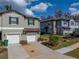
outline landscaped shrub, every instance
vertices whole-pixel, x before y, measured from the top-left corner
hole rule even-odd
[[[59,44],[59,37],[54,35],[50,35],[49,40],[49,41],[53,46],[54,44],[54,46]]]
[[[24,45],[27,44],[27,40],[22,40],[21,39],[20,44]]]
[[[43,41],[44,39],[40,37],[39,39],[38,37],[38,41]]]
[[[41,38],[42,37],[38,38],[38,41],[47,41],[49,39]]]

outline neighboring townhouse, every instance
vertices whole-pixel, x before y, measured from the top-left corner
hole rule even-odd
[[[4,40],[7,39],[9,44],[19,43],[21,40],[27,40],[27,42],[33,42],[37,41],[38,37],[39,39],[40,33],[40,19],[35,17],[26,16],[20,13],[15,10],[5,10],[7,11],[0,12],[0,40]]]
[[[72,31],[76,31],[74,30],[79,28],[79,20],[75,20],[70,18],[51,18],[53,19],[41,20],[41,33],[44,34],[48,34],[52,33],[53,34],[64,35],[74,32]]]

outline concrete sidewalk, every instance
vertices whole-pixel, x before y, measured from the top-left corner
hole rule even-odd
[[[56,51],[59,53],[64,54],[73,50],[79,48],[79,42],[70,46],[59,49],[55,50]]]
[[[8,59],[28,59],[29,57],[29,55],[27,53],[20,44],[10,44],[8,48]]]
[[[49,48],[37,42],[33,42],[35,43],[31,43],[31,44],[33,47],[34,48],[37,50],[40,50],[38,51],[42,54],[40,55],[35,57],[29,58],[32,59],[77,59],[69,56],[63,55],[53,50],[52,50]]]

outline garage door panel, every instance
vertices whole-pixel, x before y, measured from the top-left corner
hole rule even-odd
[[[7,35],[8,43],[9,44],[19,43],[19,35]]]
[[[34,42],[36,40],[36,36],[34,35],[27,35],[26,38],[27,36],[27,41],[30,42]]]

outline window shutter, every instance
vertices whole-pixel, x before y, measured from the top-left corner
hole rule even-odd
[[[9,24],[11,24],[11,17],[9,17]]]
[[[33,25],[35,25],[35,21],[33,19]]]
[[[30,19],[28,17],[28,25],[30,25],[30,21],[29,23]]]
[[[19,24],[19,21],[17,17],[16,22],[16,24]]]

